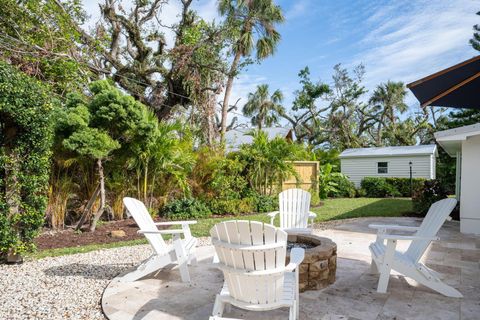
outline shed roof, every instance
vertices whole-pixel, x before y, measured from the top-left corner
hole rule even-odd
[[[436,144],[430,145],[403,146],[380,147],[364,148],[345,149],[339,156],[341,158],[370,157],[395,156],[424,155],[429,155],[436,154]]]
[[[253,137],[249,133],[255,128],[240,128],[225,132],[225,138],[227,149],[230,151],[237,151],[242,144],[249,144],[253,142]],[[293,136],[294,132],[289,128],[281,127],[272,127],[268,128],[261,128],[267,135],[269,140],[273,139],[278,136],[286,138],[291,131]],[[293,141],[296,138],[292,136]]]
[[[461,152],[461,142],[472,136],[480,135],[480,123],[470,125],[437,132],[434,135],[436,140],[449,155],[455,157],[457,152]]]

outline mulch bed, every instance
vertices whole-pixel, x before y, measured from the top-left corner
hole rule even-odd
[[[137,234],[138,229],[139,229],[133,219],[125,219],[125,220],[106,222],[104,224],[97,226],[95,232],[83,231],[85,232],[75,232],[72,228],[60,231],[45,231],[35,239],[35,243],[38,249],[41,250],[59,248],[75,247],[93,244],[103,244],[129,240],[140,239],[145,237],[141,234]],[[116,230],[122,230],[126,233],[124,237],[116,238],[111,236],[110,232]]]

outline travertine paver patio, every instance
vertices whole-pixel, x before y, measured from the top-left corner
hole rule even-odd
[[[426,264],[443,275],[444,281],[458,289],[465,297],[461,299],[447,298],[397,274],[391,276],[388,294],[379,294],[375,292],[378,276],[369,274],[370,255],[367,245],[376,238],[373,231],[368,228],[368,224],[375,222],[390,224],[418,225],[421,220],[412,218],[367,218],[347,221],[324,231],[315,230],[316,234],[328,237],[338,244],[338,258],[337,279],[334,285],[320,291],[308,291],[301,294],[300,303],[300,319],[406,319],[480,319],[480,237],[460,234],[458,222],[446,222],[439,234],[441,240],[431,246],[424,258]],[[213,246],[198,248],[199,264],[190,268],[193,282],[189,285],[181,283],[178,270],[163,271],[156,275],[134,283],[126,284],[113,280],[104,292],[102,304],[105,315],[112,320],[135,319],[207,319],[212,310],[215,294],[219,291],[223,281],[221,272],[212,266]],[[223,316],[242,319],[288,319],[288,311],[282,309],[269,312],[248,312],[234,308]],[[409,243],[399,242],[399,248],[404,250]]]

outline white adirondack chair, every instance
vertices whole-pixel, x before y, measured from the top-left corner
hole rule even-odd
[[[267,214],[271,219],[271,223],[273,226],[275,217],[278,213],[280,218],[280,228],[284,230],[288,233],[311,233],[313,225],[313,221],[316,217],[315,213],[310,211],[310,201],[311,197],[310,193],[301,189],[287,189],[279,194],[279,211],[275,211]],[[308,223],[310,219],[310,228]]]
[[[448,297],[462,297],[462,294],[454,288],[447,285],[441,281],[438,274],[424,265],[420,260],[431,242],[439,239],[436,235],[443,224],[449,217],[457,202],[455,199],[443,199],[433,204],[430,208],[422,223],[419,227],[393,225],[380,225],[372,224],[368,227],[378,230],[376,241],[369,246],[372,256],[372,261],[371,268],[373,273],[380,273],[377,291],[384,294],[387,290],[391,268],[392,269]],[[396,251],[397,240],[412,240],[408,249],[404,252]],[[412,232],[412,235],[401,235],[389,234],[388,231],[403,231]],[[385,245],[385,239],[388,243]]]
[[[219,260],[218,267],[223,271],[225,282],[223,288],[216,298],[212,316],[222,317],[225,306],[233,305],[243,309],[255,311],[265,311],[285,307],[290,307],[289,320],[298,319],[299,311],[299,290],[298,286],[299,276],[299,265],[304,259],[304,250],[299,248],[293,248],[290,255],[290,263],[285,267],[287,236],[286,232],[271,225],[253,221],[226,221],[216,225],[209,231]]]
[[[176,221],[155,223],[151,217],[147,209],[143,203],[137,199],[125,197],[123,201],[128,211],[136,222],[140,229],[138,233],[144,234],[151,246],[153,252],[151,256],[140,264],[135,270],[122,277],[121,281],[126,282],[131,281],[135,281],[170,264],[178,264],[180,271],[182,282],[190,282],[190,278],[188,270],[187,264],[192,263],[196,264],[195,250],[197,239],[192,237],[189,225],[197,223],[194,221]],[[173,239],[173,245],[167,245],[162,238],[163,234],[171,234]],[[157,226],[170,226],[173,225],[181,225],[181,229],[174,229],[158,230]],[[179,236],[184,233],[184,240]]]

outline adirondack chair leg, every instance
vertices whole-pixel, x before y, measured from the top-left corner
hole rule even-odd
[[[222,301],[220,294],[217,294],[214,305],[213,312],[212,316],[222,316],[225,308],[225,303],[226,302]]]
[[[380,278],[378,283],[377,292],[382,293],[386,293],[390,276],[390,273],[394,259],[396,245],[397,241],[389,239],[387,242],[387,245],[383,262],[381,266],[380,274]]]
[[[440,278],[438,273],[422,265],[421,268],[413,270],[407,275],[419,283],[448,297],[462,298],[463,296],[459,291],[452,287],[444,283]],[[428,269],[428,272],[422,271],[422,268]],[[429,273],[430,277],[425,276]]]
[[[177,258],[178,263],[181,276],[182,282],[190,282],[190,278],[188,268],[188,258],[185,250],[182,244],[182,242],[180,236],[181,235],[175,234],[173,236],[173,244]]]
[[[433,281],[426,285],[428,287],[435,291],[436,291],[448,297],[458,298],[462,298],[463,296],[459,291],[452,287],[439,280],[435,281]]]
[[[189,258],[189,264],[193,265],[197,265],[198,263],[197,258],[195,254],[196,253],[192,253]]]
[[[296,285],[295,288],[296,291],[295,296],[295,300],[294,304],[296,311],[296,318],[299,318],[299,303],[300,299],[299,294],[299,267],[297,267],[295,271]]]
[[[297,320],[298,318],[297,313],[298,311],[296,307],[296,303],[294,303],[290,308],[289,316],[289,320]]]
[[[121,278],[120,282],[132,282],[142,278],[162,268],[169,263],[163,259],[153,254],[152,256],[145,260],[133,271],[127,274]]]
[[[377,265],[374,259],[372,259],[371,262],[370,269],[370,273],[373,274],[379,274],[379,270]]]

